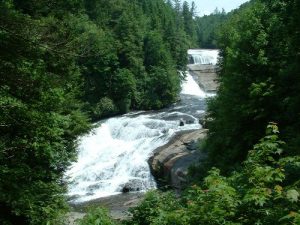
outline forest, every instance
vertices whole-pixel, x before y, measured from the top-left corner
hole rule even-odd
[[[219,48],[221,55],[218,74],[220,86],[217,96],[208,101],[208,136],[200,149],[208,154],[208,161],[192,170],[190,187],[179,197],[171,192],[150,191],[139,206],[131,210],[131,218],[121,223],[128,225],[147,225],[250,224],[300,224],[300,108],[300,2],[296,0],[251,0],[232,12],[217,11],[207,16],[197,18],[195,5],[175,0],[1,0],[0,4],[0,206],[0,225],[40,225],[63,225],[62,217],[69,211],[65,195],[67,189],[63,174],[77,155],[77,138],[90,130],[94,121],[135,110],[145,110],[160,109],[178,101],[181,81],[178,71],[186,69],[188,48]],[[100,224],[107,225],[120,224],[109,217],[105,209],[95,208],[80,221],[81,225]]]

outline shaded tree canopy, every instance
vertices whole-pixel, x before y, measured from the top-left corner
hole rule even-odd
[[[2,0],[0,6],[0,156],[0,224],[59,224],[57,219],[67,208],[64,195],[66,187],[63,180],[63,174],[72,161],[76,159],[76,138],[90,129],[90,121],[135,109],[149,109],[165,107],[177,100],[180,87],[180,80],[176,69],[185,69],[186,59],[186,50],[191,41],[184,29],[182,15],[173,8],[172,4],[168,4],[161,0],[130,0],[68,0],[64,1],[56,0]]]
[[[259,138],[263,134],[265,125],[271,121],[278,123],[282,131],[281,136],[288,146],[287,155],[298,155],[300,139],[299,132],[299,109],[300,91],[299,48],[300,44],[299,31],[299,1],[270,1],[262,0],[260,1],[252,1],[231,15],[229,20],[224,24],[219,37],[219,43],[222,59],[220,63],[220,89],[217,97],[210,102],[208,112],[213,119],[209,125],[208,150],[212,163],[225,169],[232,168],[233,164],[238,165],[247,156],[247,151]]]

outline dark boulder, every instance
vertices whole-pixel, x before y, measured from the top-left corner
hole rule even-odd
[[[143,186],[143,182],[141,180],[137,179],[134,179],[130,180],[126,183],[123,186],[121,192],[124,193],[139,191],[141,190]]]
[[[179,125],[180,126],[184,126],[184,122],[181,118]]]

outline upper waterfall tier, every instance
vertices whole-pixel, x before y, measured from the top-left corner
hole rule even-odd
[[[189,51],[188,49],[189,63],[190,64],[209,64],[216,65],[218,60],[219,54],[219,50],[211,49],[190,49]]]

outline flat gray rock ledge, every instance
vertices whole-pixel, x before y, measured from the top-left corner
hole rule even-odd
[[[200,87],[202,89],[206,92],[209,93],[215,93],[218,89],[219,85],[218,80],[218,74],[217,76],[218,67],[215,65],[210,65],[192,64],[188,64],[187,67],[189,72],[193,77]]]

